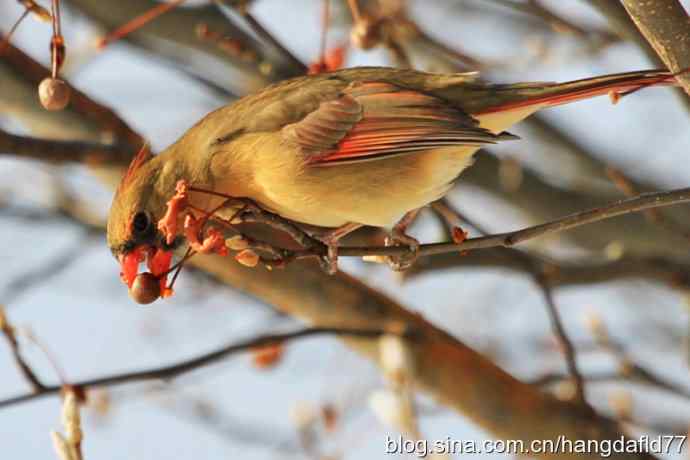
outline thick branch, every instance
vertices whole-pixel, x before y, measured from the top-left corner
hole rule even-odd
[[[625,9],[619,2],[608,0],[587,0],[585,1],[607,18],[608,22],[614,31],[623,38],[635,42],[652,63],[661,65],[663,62],[646,40],[640,33],[631,20]]]
[[[9,154],[25,158],[30,158],[57,163],[70,162],[79,162],[126,166],[132,155],[132,150],[115,145],[109,145],[89,142],[69,141],[49,140],[26,136],[13,135],[0,129],[0,155]]]
[[[156,56],[171,59],[186,68],[189,72],[209,78],[222,87],[241,92],[248,88],[257,89],[274,79],[280,79],[302,74],[303,67],[267,51],[258,41],[231,21],[213,3],[174,9],[159,17],[132,33],[127,39],[146,49],[154,52]],[[65,2],[107,29],[113,29],[142,14],[160,3],[150,0],[121,0],[117,2],[104,2],[100,0],[69,0]],[[253,59],[246,58],[246,54],[237,55],[229,54],[213,44],[203,40],[197,34],[197,27],[204,25],[210,29],[234,40],[252,53]],[[259,68],[262,62],[271,62],[270,75],[263,75]],[[208,59],[208,55],[215,59],[216,69]],[[205,69],[201,73],[199,67]]]
[[[642,258],[625,256],[618,260],[594,262],[588,261],[573,261],[549,260],[549,267],[553,269],[549,273],[548,281],[552,286],[585,285],[634,278],[653,280],[675,287],[690,288],[690,264],[663,258]],[[444,270],[459,268],[503,268],[522,272],[524,268],[520,262],[509,254],[505,253],[508,249],[504,248],[496,248],[482,251],[472,252],[462,255],[458,253],[448,253],[436,255],[420,260],[420,262],[405,273],[405,277],[412,277]]]
[[[621,0],[634,22],[668,68],[673,72],[685,72],[678,76],[678,80],[690,96],[690,75],[687,71],[690,67],[690,19],[681,3],[676,0]]]
[[[306,73],[308,69],[304,63],[303,63],[266,29],[249,11],[246,7],[239,7],[240,13],[245,20],[255,32],[260,37],[276,49],[291,64],[298,73]]]
[[[656,67],[660,67],[664,64],[658,55],[638,29],[635,24],[631,19],[623,5],[616,1],[608,0],[586,0],[590,5],[606,17],[611,27],[618,35],[627,40],[633,41],[647,57],[650,62]],[[686,109],[690,110],[690,99],[688,99],[680,88],[675,88],[674,92],[680,99]]]

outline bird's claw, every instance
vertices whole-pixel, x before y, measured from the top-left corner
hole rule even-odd
[[[327,250],[325,255],[321,256],[320,260],[322,268],[329,274],[332,275],[338,271],[338,248],[340,239],[355,230],[361,227],[361,224],[353,223],[347,223],[328,232],[318,237],[317,238],[326,246]]]
[[[327,253],[320,258],[320,262],[321,266],[327,274],[331,275],[335,274],[338,270],[338,248],[337,243],[327,244]]]
[[[396,231],[395,228],[391,235],[386,237],[385,242],[385,246],[401,246],[406,245],[409,249],[406,253],[396,256],[387,256],[386,259],[392,270],[397,271],[403,271],[409,269],[417,261],[420,244],[418,240],[408,235],[401,231]]]

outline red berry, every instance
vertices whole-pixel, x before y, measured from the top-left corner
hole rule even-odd
[[[159,298],[161,293],[160,290],[160,283],[158,278],[148,271],[137,275],[129,291],[130,297],[138,303],[141,304],[150,304]]]

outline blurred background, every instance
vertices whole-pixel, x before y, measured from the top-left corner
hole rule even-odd
[[[163,365],[255,334],[295,329],[298,321],[193,269],[183,271],[174,297],[143,308],[130,301],[99,227],[107,214],[112,193],[83,165],[21,159],[4,150],[0,159],[0,300],[20,339],[26,359],[44,382],[59,383],[55,363],[68,381]],[[377,368],[334,338],[320,337],[287,344],[283,358],[271,368],[256,367],[248,353],[202,369],[169,384],[141,383],[93,391],[83,412],[86,459],[215,458],[384,458],[384,435],[396,432],[370,403],[371,395],[386,385]],[[638,216],[613,220],[529,244],[529,250],[554,257],[565,267],[554,297],[577,353],[589,401],[604,415],[621,420],[632,433],[687,433],[690,421],[688,358],[690,250],[688,208],[680,206],[655,219]],[[481,154],[476,166],[465,173],[448,198],[463,214],[492,232],[515,230],[626,196],[620,178],[636,192],[687,187],[690,175],[687,95],[672,89],[653,88],[635,93],[614,105],[605,97],[553,109],[512,130],[523,139]],[[62,73],[74,86],[117,113],[159,152],[206,113],[270,82],[300,73],[293,62],[257,38],[233,9],[190,0],[129,37],[98,50],[98,39],[155,2],[64,0],[61,19],[68,54]],[[392,42],[364,50],[350,44],[351,18],[345,2],[331,0],[326,52],[344,52],[343,65],[408,65],[431,71],[481,71],[484,79],[495,82],[570,80],[600,74],[659,67],[632,28],[616,25],[596,1],[444,0],[384,0],[362,4],[391,21],[385,25]],[[527,274],[498,260],[450,257],[433,259],[402,276],[381,265],[346,259],[341,267],[463,341],[517,377],[566,398],[571,393],[561,348],[553,335],[541,293]],[[256,0],[248,6],[254,17],[302,63],[319,64],[324,2],[316,0]],[[0,442],[3,458],[53,458],[49,432],[60,427],[58,398],[50,397],[0,409]],[[420,394],[418,404],[420,430],[427,439],[478,439],[493,438],[461,415]],[[0,128],[26,135],[42,122],[28,116],[4,66],[0,72]],[[48,67],[51,25],[29,16],[16,30],[11,42]],[[29,390],[4,343],[0,349],[0,400]],[[424,242],[447,238],[430,212],[413,229]],[[5,34],[25,9],[18,1],[0,2],[0,28]],[[76,125],[73,132],[54,133],[56,138],[79,136]],[[52,363],[30,337],[50,351]],[[234,27],[221,29],[227,15]]]

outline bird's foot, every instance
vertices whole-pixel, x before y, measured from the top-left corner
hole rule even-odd
[[[390,235],[385,238],[385,246],[398,246],[407,245],[409,249],[407,252],[398,256],[390,256],[386,257],[389,266],[396,271],[403,271],[409,268],[414,264],[418,257],[418,253],[420,244],[418,240],[406,234],[408,227],[416,220],[421,208],[408,211],[393,228]]]
[[[394,228],[390,235],[385,238],[385,246],[408,246],[409,250],[405,253],[397,256],[387,256],[386,259],[390,267],[395,271],[403,271],[408,269],[417,261],[420,244],[418,240],[406,234],[404,231]]]
[[[327,248],[326,254],[320,258],[321,266],[328,274],[332,275],[336,273],[338,269],[337,263],[338,259],[338,254],[339,240],[348,234],[361,227],[361,224],[353,223],[348,223],[332,230],[323,235],[317,237]]]
[[[197,219],[189,213],[185,218],[184,227],[185,235],[191,249],[198,253],[207,254],[214,253],[223,256],[228,255],[228,249],[225,244],[225,240],[222,233],[217,228],[209,228],[205,233],[201,241],[198,235],[202,234],[202,229],[205,219]]]
[[[332,244],[325,243],[327,246],[327,251],[326,255],[320,258],[320,263],[322,268],[326,273],[330,275],[334,275],[338,270],[338,246],[337,242],[330,243]]]
[[[167,207],[165,215],[158,221],[157,226],[166,239],[166,243],[169,245],[173,244],[177,233],[177,224],[180,213],[183,212],[187,205],[188,193],[188,183],[184,180],[179,180],[176,185],[176,193],[167,203]]]

